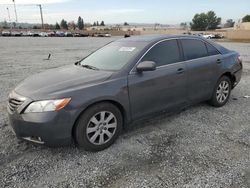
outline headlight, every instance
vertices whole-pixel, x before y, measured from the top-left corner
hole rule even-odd
[[[59,110],[63,108],[70,102],[71,98],[63,98],[65,99],[49,100],[39,101],[33,102],[28,106],[24,112],[24,113],[41,112],[46,112]]]

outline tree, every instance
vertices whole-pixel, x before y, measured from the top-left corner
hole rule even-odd
[[[84,21],[83,20],[80,16],[78,17],[77,26],[79,30],[83,30],[84,28]]]
[[[246,16],[242,18],[242,22],[250,22],[250,15],[246,15]]]
[[[97,26],[99,26],[99,22],[97,20],[96,25]]]
[[[190,22],[191,29],[194,30],[201,30],[199,31],[211,30],[216,29],[221,22],[221,18],[216,16],[216,14],[212,11],[210,11],[206,13],[195,14],[195,15],[193,19],[191,24]]]
[[[60,30],[60,25],[56,22],[55,28],[56,30]]]
[[[188,26],[186,22],[182,22],[180,25],[183,29],[187,29]]]
[[[3,23],[3,28],[5,29],[9,28],[8,25],[7,21],[5,20]]]
[[[68,29],[67,21],[63,19],[62,20],[60,24],[60,27],[63,29],[69,30]]]
[[[101,26],[105,26],[104,21],[101,21],[100,27]]]
[[[231,19],[228,19],[224,25],[224,28],[227,28],[234,27],[235,22]]]
[[[218,26],[219,25],[221,24],[221,18],[216,16],[215,12],[211,11],[210,10],[207,14],[207,22],[208,24],[207,29],[210,30],[216,29]]]
[[[96,21],[95,23],[94,21],[93,26],[97,26]]]
[[[76,28],[76,25],[74,21],[72,21],[68,23],[68,29],[73,30],[77,29]]]
[[[124,26],[128,26],[129,24],[126,22],[124,22]]]

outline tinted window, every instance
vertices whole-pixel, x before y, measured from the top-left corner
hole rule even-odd
[[[181,57],[179,52],[179,48],[177,42],[177,40],[169,40],[160,43],[155,46],[143,57],[142,61],[153,61],[159,66],[175,63],[181,61]]]
[[[187,39],[183,39],[182,41],[183,51],[184,49],[184,54],[187,60],[200,58],[208,55],[207,50],[205,43],[199,40]]]
[[[219,54],[219,53],[216,48],[209,44],[206,44],[209,56],[210,55],[215,55]]]

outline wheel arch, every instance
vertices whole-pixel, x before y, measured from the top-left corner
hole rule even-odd
[[[84,112],[91,107],[97,104],[102,103],[110,103],[117,107],[120,111],[122,113],[123,121],[123,128],[125,128],[125,126],[128,121],[128,113],[126,111],[124,106],[120,103],[114,100],[107,99],[109,100],[104,100],[96,101],[90,104],[79,113],[76,119],[72,128],[71,133],[73,139],[75,142],[74,137],[74,130],[75,132],[76,125],[79,120],[79,119]]]
[[[236,82],[236,77],[230,72],[226,72],[222,74],[220,78],[224,76],[226,76],[231,80],[232,86],[232,90],[234,88],[235,80]]]

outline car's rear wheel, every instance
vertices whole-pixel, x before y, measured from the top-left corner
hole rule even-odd
[[[226,76],[222,76],[218,81],[214,90],[213,95],[209,102],[210,102],[210,104],[216,107],[220,107],[225,105],[228,101],[231,93],[232,83],[230,79]]]
[[[100,103],[90,107],[83,113],[77,122],[74,131],[74,136],[77,146],[89,151],[99,151],[104,149],[110,146],[116,140],[120,133],[122,129],[123,118],[121,113],[119,109],[114,105],[110,103],[104,102],[106,103]]]

